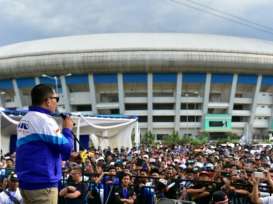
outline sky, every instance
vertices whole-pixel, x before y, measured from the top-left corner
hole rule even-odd
[[[166,0],[79,0],[81,1],[72,0],[0,0],[0,46],[25,41],[54,37],[89,34],[108,33],[146,32],[145,33],[155,32],[160,33],[166,32],[177,33],[199,33],[228,35],[264,39],[273,41],[273,20],[272,16],[273,6],[273,0]],[[257,29],[252,28],[259,26]]]

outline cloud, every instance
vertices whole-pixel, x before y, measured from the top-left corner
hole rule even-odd
[[[0,32],[0,45],[20,41],[57,36],[98,33],[121,32],[181,32],[216,33],[257,37],[271,39],[271,35],[260,32],[210,15],[206,12],[197,10],[183,4],[197,6],[188,0],[175,0],[176,2],[169,0],[140,0],[136,1],[120,0],[83,0],[79,1],[65,0],[48,1],[44,0],[0,0],[1,8],[0,21],[1,25]],[[202,0],[204,1],[193,0],[217,9],[237,15],[262,24],[272,25],[273,21],[270,16],[273,6],[271,0],[231,0],[227,1],[223,0]]]

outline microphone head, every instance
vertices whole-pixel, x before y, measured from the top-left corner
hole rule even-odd
[[[67,113],[60,113],[60,117],[61,115],[62,119],[66,119],[64,118],[71,116],[71,114]]]

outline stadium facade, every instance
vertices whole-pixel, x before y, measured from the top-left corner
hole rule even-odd
[[[181,135],[198,135],[201,131],[210,132],[233,132],[241,135],[248,127],[255,137],[263,137],[272,131],[273,105],[273,42],[254,39],[214,35],[192,34],[179,34],[167,33],[163,34],[125,33],[123,34],[106,34],[75,36],[48,39],[25,42],[0,47],[0,80],[1,106],[8,108],[18,108],[30,105],[30,90],[35,84],[46,83],[56,87],[61,97],[60,109],[69,112],[77,111],[92,114],[121,114],[138,116],[142,134],[149,131],[157,135],[157,140],[176,130]]]

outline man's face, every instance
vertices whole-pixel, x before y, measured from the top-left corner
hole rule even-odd
[[[10,190],[12,191],[16,191],[16,190],[18,186],[18,181],[16,180],[10,180],[9,182],[8,180],[8,185]]]
[[[208,175],[204,174],[200,174],[199,177],[199,181],[210,181],[210,177]]]
[[[109,176],[116,176],[116,170],[114,169],[110,169],[109,172]]]
[[[122,182],[123,186],[129,186],[130,182],[130,177],[129,176],[125,176],[122,178]]]
[[[13,162],[11,160],[7,160],[6,163],[8,168],[12,168],[13,166]]]
[[[70,174],[72,177],[73,181],[77,181],[81,179],[81,173],[80,172],[76,170],[72,170]]]
[[[51,96],[46,99],[46,105],[49,111],[50,110],[52,112],[56,112],[57,106],[59,99],[58,95],[55,93],[54,92]]]

